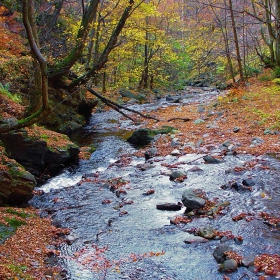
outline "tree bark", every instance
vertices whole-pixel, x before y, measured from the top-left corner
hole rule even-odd
[[[238,67],[240,78],[241,83],[245,82],[244,81],[243,69],[242,64],[242,60],[240,52],[239,43],[236,26],[234,13],[233,9],[232,0],[228,0],[230,13],[231,17],[232,28],[234,37],[234,41],[236,50],[237,61],[238,63]]]
[[[275,50],[276,62],[276,66],[280,66],[280,0],[275,0],[275,29],[276,37],[275,39],[276,43]]]
[[[100,1],[98,0],[91,0],[86,9],[83,15],[81,24],[76,38],[76,43],[74,47],[66,57],[61,61],[57,63],[55,67],[51,68],[50,71],[49,78],[53,80],[58,79],[68,74],[68,73],[73,65],[79,60],[82,55],[87,37],[90,30],[90,26],[93,21],[93,20],[96,15],[97,9]]]

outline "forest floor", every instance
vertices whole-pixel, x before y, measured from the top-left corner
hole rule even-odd
[[[165,125],[177,127],[176,137],[179,141],[186,142],[185,136],[190,141],[196,143],[201,142],[195,152],[207,153],[222,140],[230,140],[236,144],[235,152],[258,155],[265,154],[272,154],[278,159],[280,155],[280,93],[280,86],[273,82],[261,82],[257,79],[253,79],[245,88],[233,88],[207,105],[207,109],[198,110],[198,104],[184,105],[180,106],[180,110],[175,110],[173,106],[158,110],[152,114],[163,121],[157,122],[149,120],[146,127],[156,128]],[[59,255],[54,246],[60,242],[60,236],[67,233],[52,226],[50,219],[40,218],[36,210],[32,208],[13,208],[1,207],[0,212],[0,225],[16,230],[13,235],[0,245],[0,279],[61,279],[59,268],[54,267],[47,261],[51,255]],[[170,144],[159,141],[156,144],[159,153],[164,156],[170,153],[173,148]],[[217,121],[217,115],[208,113],[212,111],[224,111],[223,119]],[[257,137],[262,139],[261,145],[252,145],[252,141]],[[185,147],[184,153],[193,152],[193,148]],[[144,149],[138,151],[139,156],[143,156]],[[171,121],[164,121],[170,119],[170,115],[177,120]],[[209,123],[215,123],[214,128],[209,128]],[[197,124],[194,120],[203,120]]]

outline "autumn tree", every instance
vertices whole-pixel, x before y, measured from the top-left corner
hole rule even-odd
[[[82,57],[91,29],[97,18],[97,13],[100,0],[89,0],[86,5],[82,0],[82,12],[80,24],[75,37],[74,43],[69,52],[53,60],[48,58],[48,54],[43,53],[40,51],[37,27],[34,20],[35,16],[34,4],[33,0],[22,0],[22,11],[24,24],[26,31],[27,37],[31,47],[31,51],[32,55],[39,65],[41,79],[35,80],[40,84],[42,97],[41,101],[42,105],[38,106],[40,109],[23,120],[15,120],[5,123],[0,126],[0,132],[4,132],[8,131],[29,125],[38,121],[42,114],[49,110],[48,97],[48,88],[49,84],[55,85],[69,90],[86,83],[89,79],[95,76],[104,66],[108,60],[110,53],[117,45],[118,38],[127,20],[133,12],[143,1],[118,1],[123,3],[121,4],[122,11],[111,30],[111,33],[104,45],[102,50],[92,63],[90,67],[81,73],[77,73],[73,79],[65,83],[65,79],[68,79],[70,71]],[[50,28],[57,20],[58,15],[63,9],[60,5],[65,4],[66,1],[61,1],[54,11],[53,20],[51,21]]]

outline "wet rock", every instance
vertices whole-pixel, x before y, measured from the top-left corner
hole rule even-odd
[[[244,256],[242,260],[242,264],[246,267],[253,266],[254,264],[255,255],[251,255],[253,254]]]
[[[242,185],[236,182],[234,182],[231,184],[231,188],[235,189],[237,191],[243,190],[241,189],[243,188]]]
[[[250,179],[243,179],[242,182],[243,185],[246,186],[251,186],[255,185],[255,184],[254,180]]]
[[[87,119],[88,121],[91,116],[93,108],[97,106],[98,102],[98,101],[93,99],[90,99],[86,100],[81,100],[79,104],[78,105],[78,113],[81,115],[85,116],[86,120]]]
[[[188,168],[188,172],[197,172],[202,171],[204,170],[198,167],[199,166],[195,166],[193,167],[189,169]]]
[[[177,156],[181,154],[181,153],[178,149],[176,149],[174,150],[170,153],[172,156]]]
[[[130,143],[136,145],[142,146],[147,145],[153,141],[154,139],[154,133],[151,129],[145,128],[143,128],[133,132],[132,136],[131,136],[126,140]]]
[[[65,240],[67,241],[65,242],[69,245],[73,244],[78,238],[76,235],[68,235]]]
[[[182,97],[180,96],[167,96],[166,99],[166,101],[174,103],[180,103],[182,99]]]
[[[224,253],[227,251],[233,250],[232,249],[229,245],[225,244],[221,244],[219,245],[214,249],[213,256],[216,260],[219,263],[223,263],[226,259],[226,257]]]
[[[146,151],[145,151],[144,155],[146,160],[147,160],[157,155],[158,153],[157,148],[155,147],[153,147],[149,149]]]
[[[185,189],[182,195],[182,201],[185,207],[188,207],[186,208],[191,210],[195,209],[203,208],[206,202],[203,198],[200,197],[195,194],[193,189]]]
[[[182,144],[180,143],[178,138],[173,138],[171,142],[171,147],[181,146],[180,145]]]
[[[215,230],[214,228],[210,227],[207,227],[199,229],[198,234],[200,236],[206,239],[214,239],[216,237]]]
[[[182,206],[182,204],[180,203],[162,203],[164,204],[160,204],[156,205],[156,207],[158,210],[162,210],[175,211],[181,210]]]
[[[254,137],[252,141],[252,143],[249,147],[251,148],[262,144],[264,143],[264,140],[262,138],[258,137]]]
[[[234,127],[233,130],[234,133],[236,133],[240,131],[240,127]]]
[[[176,179],[180,178],[187,175],[186,174],[184,171],[178,170],[174,170],[170,175],[170,180],[174,181]]]
[[[230,260],[225,260],[223,264],[220,266],[219,271],[222,272],[229,272],[237,270],[238,266],[237,262],[233,259],[228,259]]]
[[[190,244],[196,244],[209,242],[209,240],[200,236],[188,236],[184,241],[185,243]]]
[[[137,166],[141,171],[145,171],[151,169],[155,167],[152,163],[148,162],[147,162],[143,164],[138,164]]]
[[[231,141],[229,140],[227,140],[223,142],[222,145],[223,147],[227,148],[231,145]]]
[[[205,162],[205,163],[210,164],[218,164],[223,162],[224,161],[220,160],[208,155],[204,156],[203,158]]]

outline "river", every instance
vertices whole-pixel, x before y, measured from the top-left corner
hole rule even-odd
[[[89,160],[82,160],[78,166],[70,168],[40,187],[44,194],[33,198],[30,204],[41,209],[41,216],[50,215],[55,225],[71,229],[66,243],[60,246],[60,255],[54,260],[65,272],[65,280],[117,279],[213,280],[224,279],[224,274],[218,271],[219,266],[213,256],[214,249],[222,242],[229,244],[233,249],[243,256],[257,255],[263,253],[278,254],[280,247],[280,233],[278,227],[271,227],[258,217],[248,221],[243,219],[235,223],[231,218],[242,213],[256,213],[267,212],[272,215],[279,216],[279,207],[280,193],[279,189],[280,173],[279,161],[267,156],[256,157],[249,155],[226,156],[224,162],[217,164],[206,164],[199,154],[189,154],[178,157],[170,156],[163,157],[157,156],[152,159],[148,168],[141,168],[145,163],[145,158],[132,156],[136,149],[125,140],[132,130],[142,127],[134,125],[128,120],[120,120],[120,116],[117,112],[100,110],[93,115],[90,121],[84,129],[73,135],[72,140],[82,145],[95,144],[97,148]],[[171,225],[170,220],[186,211],[184,207],[178,211],[159,211],[155,205],[167,202],[176,203],[181,201],[183,189],[190,188],[203,190],[209,200],[216,200],[230,203],[217,218],[212,218],[207,216],[195,219],[189,224]],[[234,236],[242,236],[243,242],[239,243],[232,239],[214,240],[204,243],[187,244],[183,241],[190,236],[190,228],[214,228],[220,231],[231,231]],[[259,279],[259,274],[254,272],[254,268],[241,266],[237,271],[226,274],[231,280],[246,279]],[[255,184],[251,191],[237,191],[231,188],[222,189],[221,186],[233,181],[239,182],[249,178],[253,180]],[[188,94],[184,102],[207,102],[219,93],[215,91],[207,90],[194,94]],[[174,165],[187,173],[187,179],[182,182],[170,181],[168,165]],[[165,106],[171,106],[172,102],[161,99],[152,104],[135,105],[131,108],[150,110]],[[243,172],[227,172],[232,168],[257,159],[258,164],[251,169]],[[154,194],[144,195],[150,189],[154,190]],[[191,172],[193,167],[200,168],[198,172]],[[117,191],[112,189],[112,185],[116,187]]]

